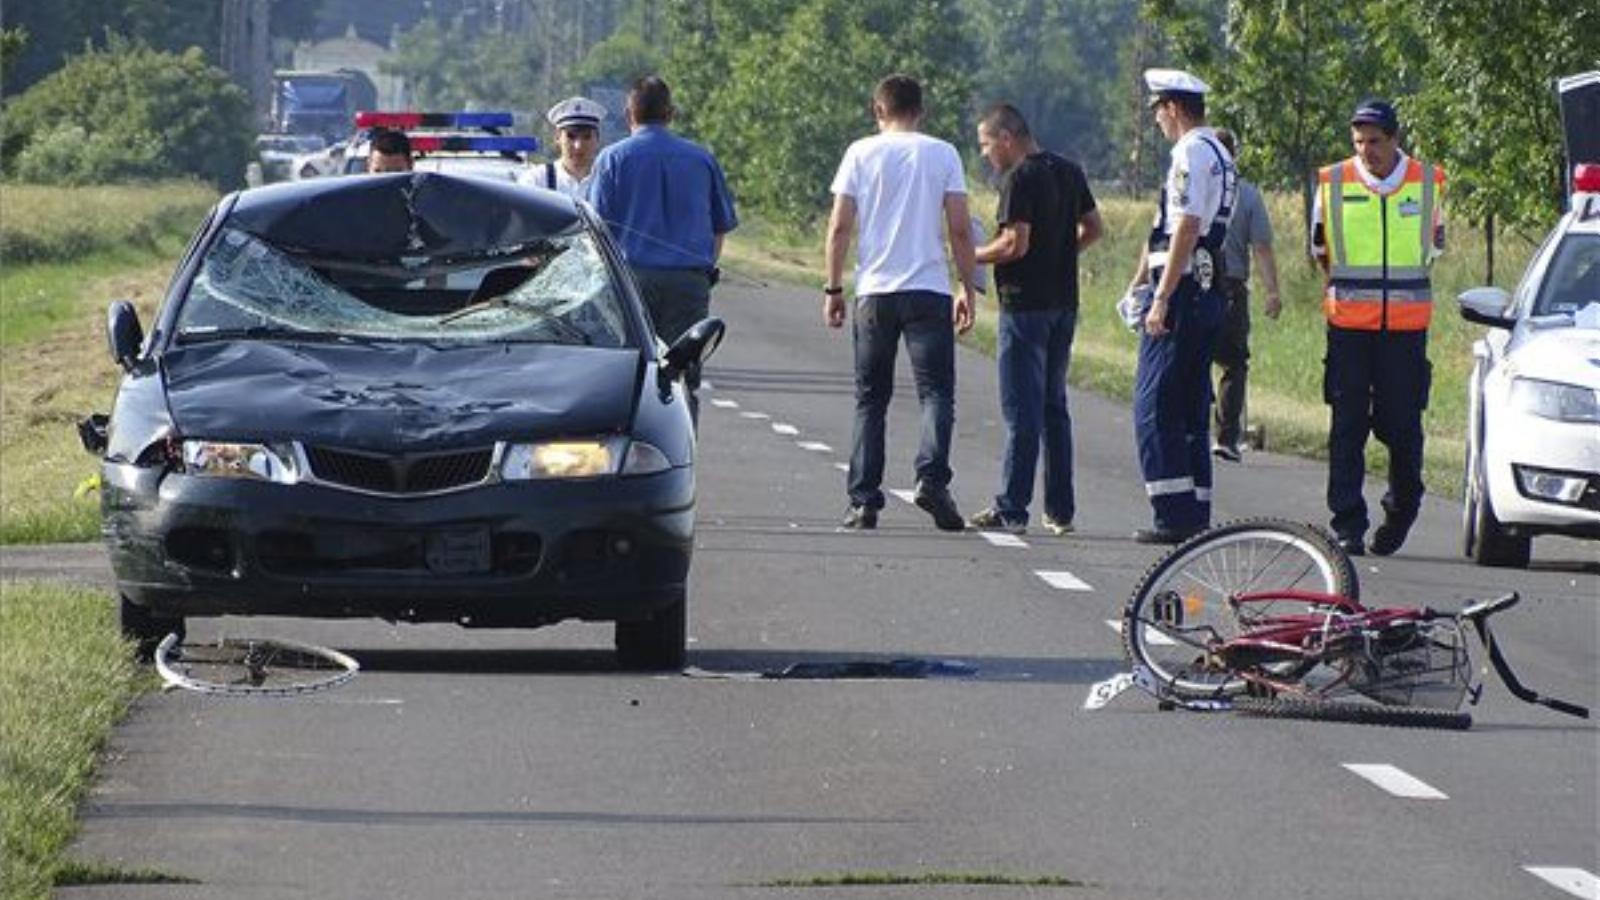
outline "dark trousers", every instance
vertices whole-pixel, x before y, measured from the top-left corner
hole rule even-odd
[[[1044,512],[1059,522],[1071,522],[1075,514],[1071,421],[1067,402],[1066,377],[1077,318],[1076,308],[999,312],[997,348],[1001,408],[1008,429],[1002,461],[1002,488],[995,498],[995,508],[1006,520],[1026,522],[1034,485],[1037,460],[1042,446],[1044,454]]]
[[[707,317],[709,312],[711,282],[708,272],[695,269],[657,269],[633,267],[634,274],[657,336],[670,347],[690,327]],[[692,419],[698,423],[698,389],[701,378],[700,366],[696,364],[689,367],[684,377]]]
[[[1141,334],[1134,395],[1134,427],[1141,470],[1152,507],[1155,528],[1186,532],[1209,525],[1213,477],[1208,437],[1211,394],[1209,371],[1215,336],[1221,322],[1223,300],[1219,290],[1202,291],[1192,277],[1185,277],[1169,302],[1169,333],[1160,337]]]
[[[1215,437],[1218,444],[1236,448],[1242,440],[1250,353],[1249,348],[1250,320],[1248,283],[1239,279],[1223,278],[1222,289],[1226,302],[1222,324],[1217,336],[1212,358],[1213,362],[1221,371],[1217,384],[1215,415]]]
[[[1417,515],[1424,491],[1422,473],[1424,442],[1422,414],[1427,405],[1431,379],[1431,366],[1426,357],[1426,331],[1393,332],[1352,330],[1328,327],[1324,375],[1324,396],[1331,409],[1327,495],[1333,531],[1344,537],[1363,537],[1370,523],[1362,491],[1365,474],[1365,447],[1369,432],[1387,447],[1389,456],[1389,481],[1382,503],[1388,515],[1409,524]]]
[[[908,291],[856,297],[852,322],[856,401],[853,444],[847,488],[851,503],[879,510],[885,504],[881,485],[885,464],[885,420],[893,389],[895,364],[900,338],[904,338],[921,409],[921,435],[914,466],[920,489],[946,489],[952,477],[949,454],[954,418],[954,343],[952,297],[929,291]]]

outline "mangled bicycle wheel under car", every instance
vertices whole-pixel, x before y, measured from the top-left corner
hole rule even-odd
[[[1518,603],[1515,593],[1469,605],[1456,613],[1421,607],[1371,607],[1361,604],[1355,568],[1328,534],[1310,525],[1269,518],[1227,523],[1188,540],[1158,560],[1139,582],[1123,609],[1123,643],[1132,671],[1096,684],[1084,706],[1097,710],[1129,687],[1138,687],[1168,708],[1227,710],[1258,716],[1456,729],[1470,728],[1471,716],[1462,706],[1476,704],[1483,686],[1474,682],[1468,631],[1474,633],[1497,674],[1514,697],[1586,719],[1587,708],[1543,696],[1523,686],[1511,671],[1489,625],[1489,617]]]
[[[337,687],[351,680],[360,669],[356,660],[340,651],[283,639],[226,637],[207,642],[183,643],[177,634],[170,634],[155,648],[153,662],[166,687],[214,695],[287,697],[304,695]]]

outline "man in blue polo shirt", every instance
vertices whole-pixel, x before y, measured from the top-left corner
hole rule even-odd
[[[619,241],[623,254],[634,272],[659,337],[669,344],[709,312],[710,289],[715,282],[724,235],[738,225],[733,202],[720,166],[708,150],[669,131],[674,112],[668,83],[654,75],[635,81],[626,100],[631,136],[604,149],[595,161],[587,197]],[[699,382],[698,371],[686,374],[693,410],[698,408],[693,393]]]

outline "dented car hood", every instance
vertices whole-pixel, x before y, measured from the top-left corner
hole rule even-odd
[[[630,424],[642,370],[640,351],[546,344],[436,345],[409,343],[318,344],[293,342],[233,341],[176,348],[163,356],[163,372],[168,403],[178,434],[188,438],[249,441],[292,441],[369,450],[480,446],[496,441],[625,432]]]

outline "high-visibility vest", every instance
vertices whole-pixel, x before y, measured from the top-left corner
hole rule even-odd
[[[1441,197],[1445,177],[1442,169],[1409,158],[1400,188],[1389,194],[1381,194],[1367,185],[1353,159],[1319,169],[1319,187],[1328,253],[1329,280],[1323,304],[1328,323],[1346,329],[1409,331],[1426,330],[1431,319],[1432,301],[1429,273],[1434,237],[1435,208]]]

